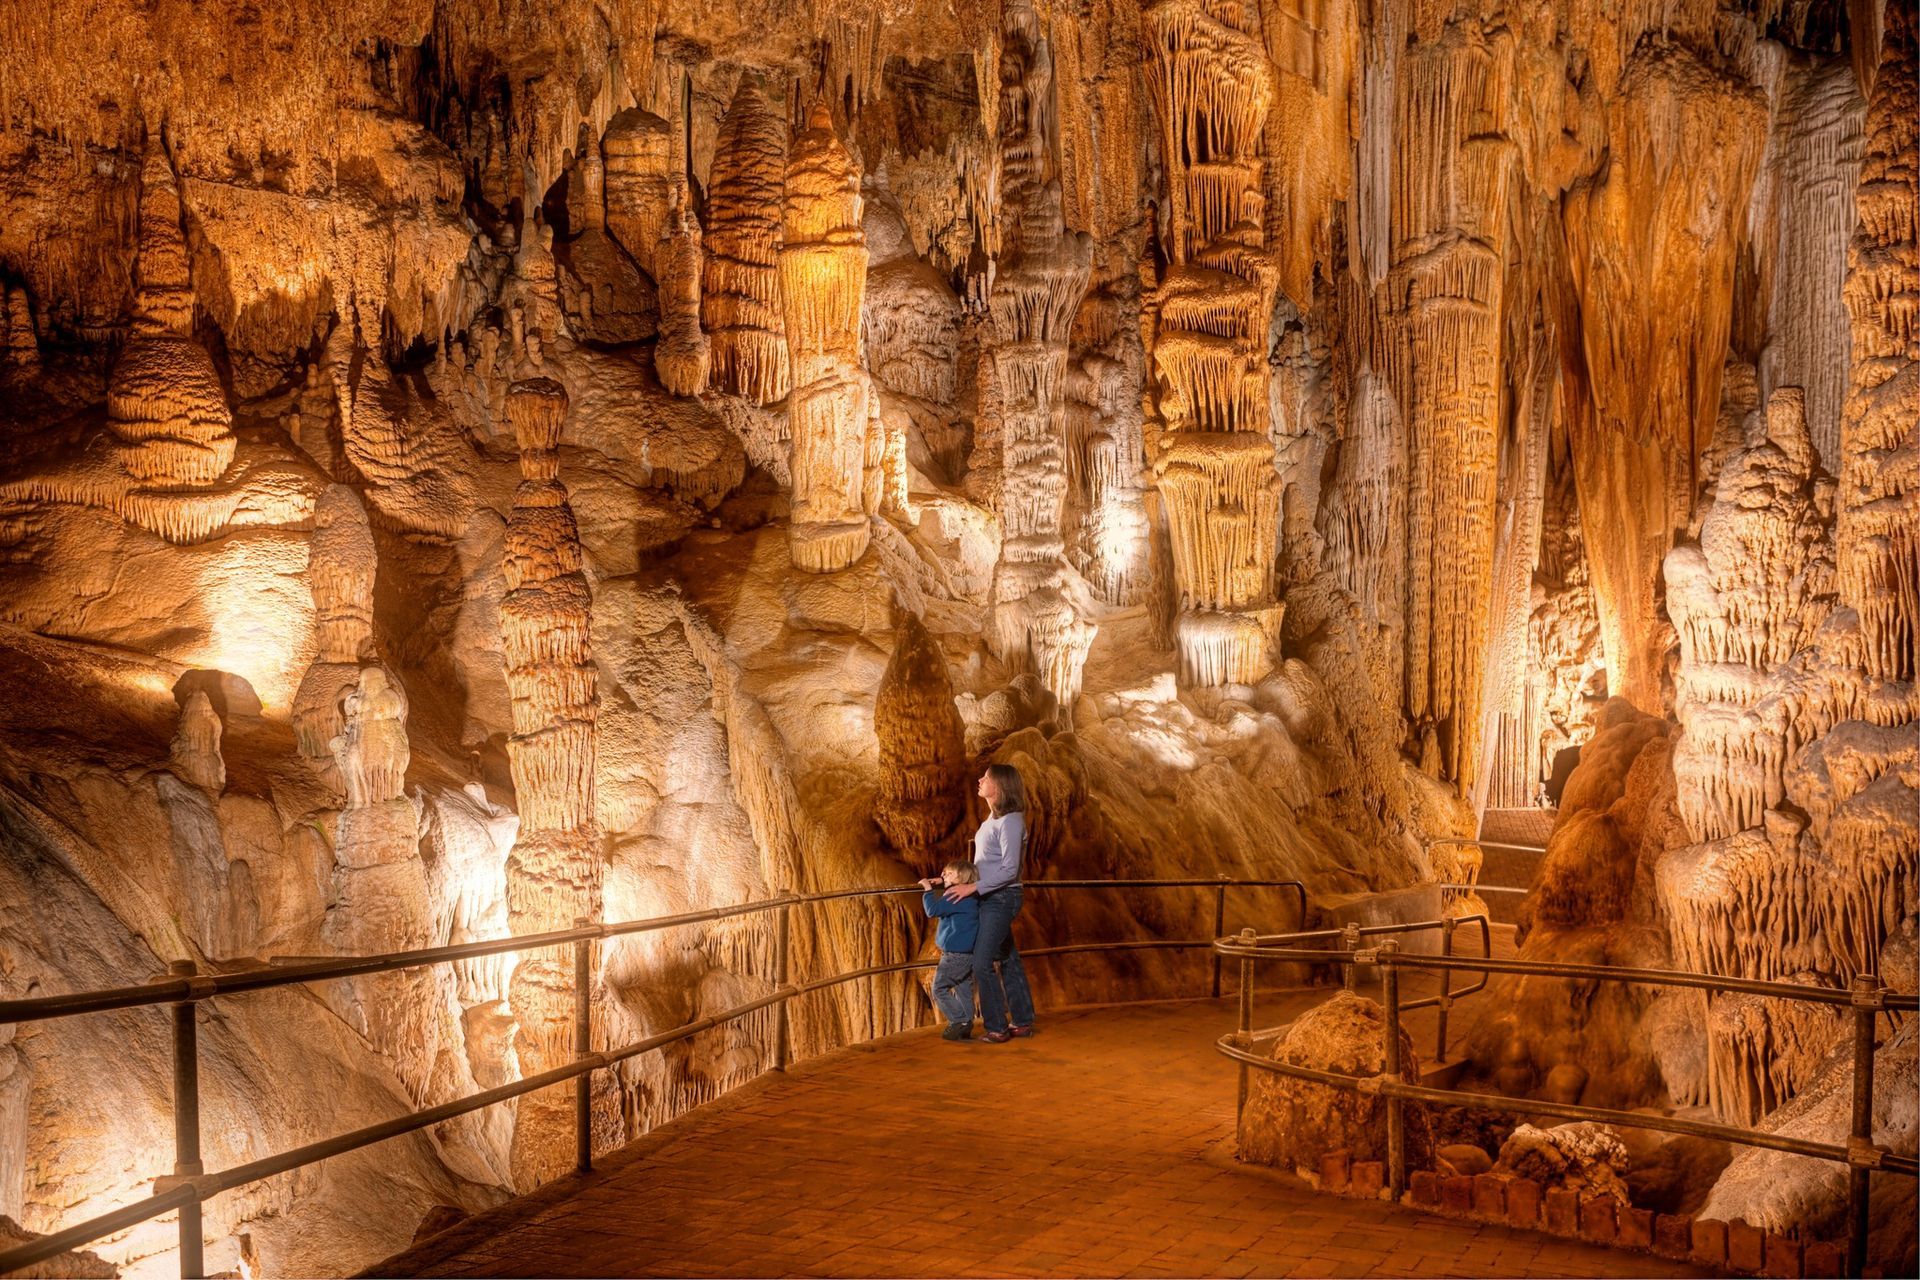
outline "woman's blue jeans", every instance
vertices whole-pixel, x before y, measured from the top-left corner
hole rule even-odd
[[[1014,1025],[1030,1025],[1034,1019],[1032,998],[1023,966],[1012,939],[1012,926],[1022,907],[1022,886],[1014,884],[979,898],[979,920],[974,956],[974,976],[983,1024],[987,1032],[1006,1032],[1010,1011]]]

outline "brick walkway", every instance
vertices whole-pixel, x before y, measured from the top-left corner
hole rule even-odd
[[[377,1275],[480,1276],[1060,1275],[1065,1276],[1643,1276],[1708,1274],[1648,1256],[1600,1249],[1526,1232],[1437,1218],[1403,1207],[1316,1195],[1288,1177],[1235,1165],[1230,1158],[1236,1075],[1211,1042],[1234,1022],[1230,1002],[1195,1002],[1043,1015],[1041,1036],[1003,1046],[944,1043],[932,1029],[889,1038],[769,1075],[605,1157],[590,1178],[568,1178],[457,1227],[371,1269]],[[1279,1022],[1294,1015],[1263,995],[1259,1022]]]

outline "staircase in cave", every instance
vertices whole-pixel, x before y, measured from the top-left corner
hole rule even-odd
[[[1483,859],[1477,883],[1494,924],[1516,924],[1519,905],[1536,872],[1558,811],[1552,808],[1488,809],[1483,813],[1478,837]]]

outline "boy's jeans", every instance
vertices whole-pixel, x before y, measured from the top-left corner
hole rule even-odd
[[[935,1003],[951,1025],[970,1028],[974,1019],[974,957],[972,953],[942,952],[933,980],[932,993]]]
[[[1022,906],[1022,886],[1017,883],[979,898],[979,925],[973,959],[983,1025],[988,1032],[1006,1032],[1010,1013],[1014,1025],[1029,1025],[1034,1019],[1033,1004],[1024,968],[1011,936],[1012,925]]]

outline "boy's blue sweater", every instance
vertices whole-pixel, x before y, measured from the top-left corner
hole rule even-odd
[[[923,907],[928,917],[938,920],[936,942],[942,952],[971,953],[974,949],[977,935],[979,909],[977,896],[971,895],[956,902],[947,902],[942,889],[927,890],[923,898]]]

